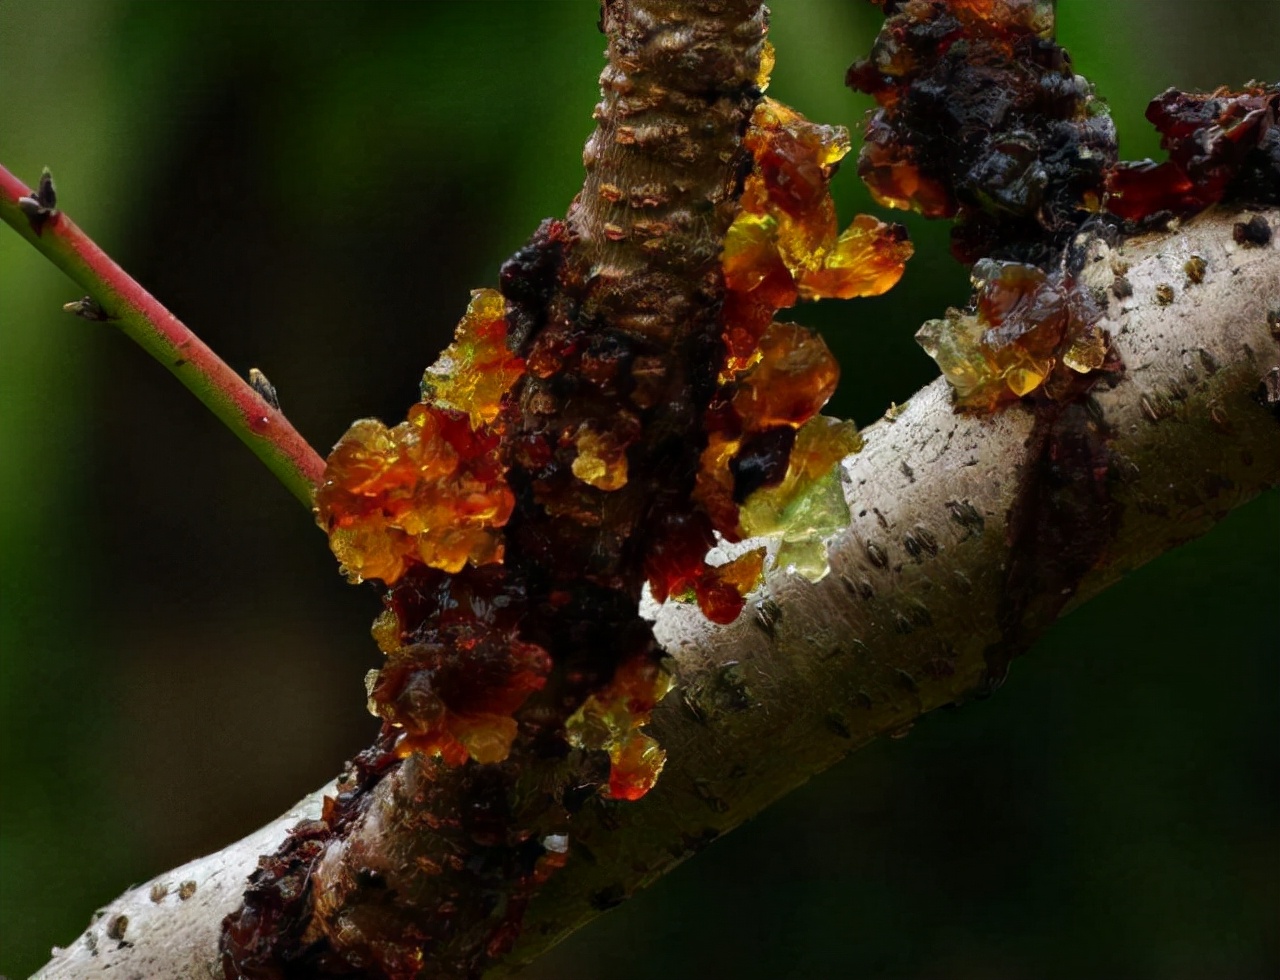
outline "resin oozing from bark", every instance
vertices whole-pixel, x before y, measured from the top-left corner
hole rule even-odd
[[[1072,71],[1069,54],[1055,42],[1052,0],[908,0],[883,4],[888,16],[869,57],[852,65],[846,79],[851,88],[873,95],[881,107],[869,118],[858,170],[880,204],[913,209],[929,217],[957,219],[952,231],[952,252],[965,263],[988,257],[1043,263],[1044,257],[1061,247],[1084,219],[1102,207],[1106,169],[1116,161],[1116,133],[1106,108],[1087,81]]]
[[[1228,199],[1260,204],[1280,204],[1280,84],[1253,84],[1238,92],[1224,87],[1207,94],[1186,93],[1170,88],[1151,101],[1145,114],[1162,134],[1162,146],[1168,153],[1168,161],[1158,165],[1149,160],[1116,165],[1107,175],[1107,209],[1121,217],[1141,225],[1159,224],[1170,217],[1186,218],[1218,202]]]
[[[912,251],[903,229],[863,214],[841,233],[828,185],[850,145],[847,130],[812,123],[785,105],[766,98],[756,107],[745,141],[754,165],[744,184],[740,212],[729,229],[722,258],[726,290],[723,314],[724,362],[706,419],[707,441],[699,469],[695,496],[710,520],[702,541],[713,542],[712,531],[729,540],[783,531],[777,562],[815,580],[827,572],[824,540],[847,522],[847,509],[834,472],[837,461],[861,448],[854,424],[817,416],[838,383],[839,366],[820,337],[803,326],[773,321],[777,312],[803,299],[848,298],[879,295],[896,284]],[[740,586],[748,581],[738,564],[758,561],[751,552],[729,565],[711,569],[695,555],[684,528],[681,539],[658,549],[651,558],[650,579],[657,599],[692,590],[708,619],[730,622],[741,609]]]
[[[502,560],[501,528],[510,517],[514,503],[499,450],[502,428],[498,418],[503,397],[524,372],[524,363],[507,349],[504,302],[497,290],[477,290],[456,332],[455,341],[423,378],[424,400],[412,408],[406,421],[390,429],[375,419],[360,420],[342,437],[329,458],[325,478],[316,495],[316,515],[346,576],[354,583],[373,578],[393,585],[411,565],[422,564],[448,572]]]
[[[930,217],[954,218],[952,253],[970,263],[976,293],[970,308],[924,324],[916,338],[954,386],[958,410],[989,410],[1032,394],[1062,403],[1082,393],[1104,367],[1114,370],[1106,334],[1094,326],[1100,307],[1099,298],[1078,286],[1067,248],[1077,231],[1089,225],[1111,233],[1188,216],[1224,198],[1260,203],[1280,202],[1280,86],[1252,85],[1244,91],[1189,95],[1170,89],[1152,102],[1147,115],[1162,133],[1169,162],[1117,163],[1115,133],[1103,103],[1086,80],[1071,71],[1069,55],[1054,41],[1054,10],[1050,0],[904,0],[882,3],[888,16],[869,56],[849,68],[848,85],[873,95],[881,106],[870,116],[858,169],[877,199],[891,207],[912,208]],[[1124,290],[1123,269],[1111,289]]]
[[[349,576],[380,579],[390,587],[374,633],[388,661],[369,681],[370,705],[385,722],[379,743],[355,763],[319,827],[297,835],[265,863],[223,935],[227,976],[477,976],[515,940],[528,897],[569,854],[568,814],[602,796],[634,800],[646,792],[663,766],[663,751],[639,729],[671,684],[649,626],[637,613],[648,553],[696,515],[692,494],[704,439],[702,417],[715,392],[722,354],[720,253],[751,161],[741,140],[759,93],[765,22],[761,4],[731,0],[694,5],[636,0],[604,4],[602,21],[610,40],[597,128],[584,153],[589,177],[566,221],[550,221],[502,268],[499,300],[479,292],[453,346],[424,379],[423,400],[399,427],[359,422],[337,447],[317,506]]]
[[[1117,369],[1107,333],[1096,325],[1104,307],[1065,267],[1047,273],[1037,266],[983,259],[974,265],[972,275],[976,298],[967,310],[948,309],[946,317],[925,322],[915,337],[954,388],[957,409],[976,411],[991,410],[1036,392],[1058,402],[1077,396],[1102,368]]]

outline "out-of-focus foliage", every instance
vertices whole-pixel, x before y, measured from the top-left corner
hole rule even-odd
[[[873,745],[549,956],[533,975],[559,978],[693,976],[1262,976],[1280,971],[1274,916],[1280,902],[1277,770],[1280,501],[1274,493],[1061,623],[991,702],[925,718],[909,739]],[[475,287],[494,283],[498,264],[545,216],[562,214],[576,190],[602,47],[594,1],[318,4],[6,0],[0,7],[0,160],[30,181],[49,164],[68,212],[239,369],[262,367],[300,430],[324,447],[361,415],[400,418]],[[378,597],[340,581],[321,537],[285,491],[175,383],[110,329],[60,314],[74,287],[12,234],[0,233],[0,973],[24,976],[82,929],[93,909],[128,885],[245,833],[324,780],[372,735],[360,680],[378,654],[366,631]],[[1276,76],[1280,8],[1257,0],[1169,0],[1144,4],[1061,3],[1061,36],[1113,106],[1127,157],[1156,152],[1142,109],[1160,89]],[[918,249],[901,286],[884,298],[800,309],[799,318],[822,329],[845,369],[833,410],[867,424],[936,373],[910,337],[921,321],[966,296],[966,273],[947,257],[945,229],[907,218]],[[778,61],[771,93],[817,120],[855,125],[867,103],[841,87],[843,68],[868,46],[879,13],[855,0],[778,0],[774,16]],[[873,208],[850,170],[835,182],[842,215]]]

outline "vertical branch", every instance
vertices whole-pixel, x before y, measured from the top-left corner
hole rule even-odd
[[[254,875],[243,907],[225,920],[223,965],[228,976],[284,976],[296,962],[321,975],[476,977],[502,958],[516,940],[529,899],[570,857],[576,814],[602,808],[601,794],[633,801],[653,784],[663,757],[650,738],[634,735],[665,690],[660,650],[638,609],[647,558],[657,540],[677,538],[689,520],[702,442],[702,416],[712,396],[720,360],[724,286],[719,259],[750,159],[741,143],[757,99],[766,10],[757,0],[608,0],[601,20],[610,42],[595,133],[586,148],[587,181],[565,222],[549,221],[502,269],[506,340],[527,368],[503,401],[494,427],[501,443],[492,460],[509,484],[513,510],[503,521],[504,559],[448,569],[424,560],[390,580],[387,662],[370,689],[385,724],[379,743],[355,760],[320,820],[300,828]],[[637,678],[618,709],[627,712],[626,747],[573,741],[569,719],[621,677]],[[609,480],[592,477],[582,464],[592,443],[622,462]],[[448,757],[414,748],[438,749],[445,731],[463,750]],[[476,753],[477,730],[491,740]],[[328,478],[344,479],[336,463]]]
[[[668,0],[610,0],[603,7],[603,27],[609,37],[608,63],[600,78],[602,99],[595,111],[597,127],[583,150],[587,178],[569,218],[578,257],[591,265],[591,276],[613,284],[630,276],[651,274],[655,267],[703,272],[717,264],[724,234],[736,211],[736,193],[745,163],[739,141],[757,94],[754,90],[765,44],[766,7],[750,0],[712,0],[698,4]]]

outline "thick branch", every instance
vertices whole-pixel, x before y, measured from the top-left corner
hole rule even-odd
[[[35,193],[0,165],[0,217],[88,293],[87,301],[68,305],[67,309],[89,319],[109,321],[163,365],[264,462],[270,471],[309,509],[312,505],[312,492],[323,474],[324,462],[277,407],[229,366],[95,244],[69,217],[55,208],[48,175]]]
[[[1096,390],[1085,409],[1048,418],[1020,405],[993,417],[956,416],[942,380],[925,388],[899,413],[867,429],[865,450],[844,464],[853,525],[833,542],[833,573],[816,586],[777,572],[741,619],[729,628],[713,627],[689,606],[667,605],[655,629],[678,666],[679,686],[658,708],[652,728],[670,756],[658,787],[638,803],[585,806],[574,819],[571,860],[532,903],[512,965],[536,954],[863,743],[909,724],[923,713],[998,684],[1007,658],[1022,651],[1054,617],[1107,587],[1125,572],[1204,532],[1233,507],[1280,483],[1280,348],[1273,321],[1280,304],[1280,248],[1236,246],[1231,237],[1235,216],[1215,212],[1169,234],[1128,243],[1115,254],[1093,242],[1084,276],[1108,293],[1106,322],[1127,369],[1111,390]],[[217,923],[240,902],[237,889],[225,888],[200,907],[167,894],[156,902],[150,882],[118,899],[39,975],[46,977],[209,977],[217,965]],[[253,836],[155,880],[173,888],[183,880],[241,881],[299,817],[317,815],[319,793]],[[1024,529],[1029,514],[1058,537],[1052,554]],[[1123,262],[1134,294],[1121,300],[1110,289]],[[1193,254],[1206,260],[1203,282],[1191,282],[1184,267]],[[1065,471],[1069,481],[1047,479],[1045,466]],[[1280,231],[1280,212],[1266,217]]]

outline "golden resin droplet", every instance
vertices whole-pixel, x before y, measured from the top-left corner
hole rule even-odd
[[[316,515],[347,578],[354,582],[375,578],[393,585],[411,564],[420,563],[452,573],[466,566],[500,562],[503,556],[502,528],[509,519],[515,503],[499,452],[501,432],[497,424],[503,398],[523,370],[522,362],[507,350],[503,298],[494,290],[477,290],[457,331],[454,343],[424,377],[424,401],[412,406],[405,421],[391,428],[374,419],[356,421],[336,445],[327,462],[324,480],[316,495]]]
[[[888,225],[869,215],[860,215],[838,238],[833,249],[823,256],[822,266],[802,274],[799,283],[801,297],[806,299],[827,298],[847,299],[882,295],[898,283],[903,273],[905,263],[914,250],[897,226]]]
[[[402,648],[401,629],[398,617],[392,609],[386,607],[375,619],[371,629],[371,633],[380,650],[386,654],[392,654]]]
[[[1106,332],[1095,326],[1088,328],[1075,339],[1063,354],[1063,363],[1073,371],[1083,374],[1100,369],[1105,363],[1109,347]]]
[[[422,400],[438,406],[467,413],[474,429],[494,422],[500,411],[503,398],[524,371],[524,362],[508,350],[506,343],[505,301],[498,291],[491,289],[474,290],[467,310],[455,331],[455,340],[425,373],[422,382]]]
[[[792,566],[797,573],[816,581],[828,572],[824,540],[848,525],[849,515],[839,477],[838,465],[845,457],[861,449],[863,441],[852,423],[818,415],[798,431],[785,478],[777,486],[762,488],[749,496],[741,509],[740,522],[745,536],[780,534],[784,542],[778,556],[778,564],[783,567]]]
[[[480,763],[496,763],[506,760],[519,728],[514,718],[495,714],[478,714],[471,716],[461,716],[453,719],[450,729],[451,733],[462,745],[473,760]]]
[[[607,796],[611,798],[632,801],[642,798],[655,784],[665,764],[666,753],[655,739],[641,733],[634,733],[626,739],[610,747],[609,754],[611,765]]]
[[[571,470],[578,479],[600,490],[615,491],[626,485],[628,473],[628,467],[625,446],[620,445],[612,433],[595,431],[585,424],[579,431],[575,442],[578,455],[572,462]]]
[[[1042,389],[1051,398],[1070,392],[1069,373],[1084,374],[1103,368],[1110,350],[1108,335],[1091,321],[1100,314],[1081,287],[1066,285],[1034,266],[984,260],[974,266],[972,278],[977,292],[970,311],[949,310],[945,318],[925,322],[915,337],[955,389],[957,407],[984,412]],[[1070,370],[1066,376],[1059,368],[1060,363]]]
[[[791,281],[757,298],[775,311],[795,302],[797,296],[810,299],[879,295],[896,283],[912,250],[901,228],[885,224],[870,216],[861,216],[841,235],[828,186],[836,164],[848,153],[850,145],[846,129],[814,124],[786,105],[764,98],[756,108],[744,142],[754,155],[756,167],[746,180],[738,214],[727,233],[722,261],[729,290],[748,294],[768,282]],[[786,271],[786,277],[779,276],[779,263]]]
[[[805,327],[794,324],[773,323],[760,340],[758,362],[743,375],[733,402],[734,409],[753,432],[783,424],[799,426],[815,415],[833,394],[839,377],[838,364],[821,337]]]
[[[649,721],[653,707],[675,686],[673,676],[646,657],[636,657],[626,661],[619,666],[613,679],[601,690],[590,696],[565,724],[566,736],[571,746],[591,750],[604,750],[608,752],[611,764],[609,784],[605,795],[611,798],[633,800],[641,798],[655,783],[665,761],[665,754],[656,741],[638,730]]]
[[[727,563],[714,569],[718,580],[734,588],[740,596],[745,597],[757,588],[763,582],[765,561],[768,549],[762,547],[748,551]]]
[[[767,90],[772,72],[776,62],[776,53],[773,44],[767,40],[762,43],[759,64],[755,80],[756,87],[762,92]]]

